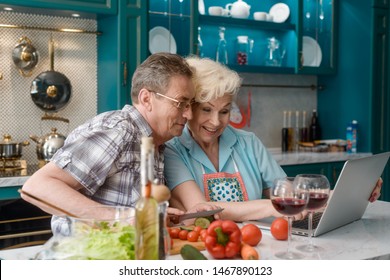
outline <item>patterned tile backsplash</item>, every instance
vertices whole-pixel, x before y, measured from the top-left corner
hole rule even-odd
[[[251,114],[250,123],[246,125],[243,129],[254,132],[262,141],[267,148],[281,148],[281,131],[283,124],[283,110],[292,111],[291,125],[295,127],[295,112],[300,110],[300,124],[302,121],[302,112],[306,110],[307,114],[306,122],[309,123],[312,111],[317,108],[317,91],[307,87],[312,85],[317,86],[317,76],[262,74],[244,73],[240,75],[243,79],[243,86],[238,96],[237,103],[245,114],[248,110],[248,95],[251,95]],[[264,87],[268,85],[273,87]]]
[[[0,73],[4,76],[0,81],[0,92],[1,96],[0,109],[0,137],[2,142],[4,134],[10,134],[13,141],[18,142],[29,140],[30,145],[23,148],[22,158],[31,164],[38,163],[36,152],[36,143],[29,139],[30,134],[41,136],[50,133],[52,127],[56,127],[59,133],[66,135],[74,128],[95,115],[97,111],[97,39],[95,34],[69,33],[42,30],[7,28],[0,28],[1,35],[0,46]],[[48,42],[51,37],[55,43],[54,52],[54,70],[63,74],[70,80],[72,87],[72,97],[66,106],[56,114],[69,120],[69,124],[61,121],[41,120],[45,112],[36,106],[32,100],[30,90],[32,82],[40,73],[50,70],[50,64],[48,52]],[[0,12],[0,23],[45,28],[70,28],[94,31],[98,28],[95,20],[69,18],[53,16]],[[28,36],[38,53],[38,63],[28,78],[21,75],[12,60],[12,53],[19,40],[23,36]]]

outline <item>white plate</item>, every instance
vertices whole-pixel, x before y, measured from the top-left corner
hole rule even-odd
[[[149,50],[152,54],[160,52],[169,52],[175,54],[177,51],[176,41],[175,40],[171,33],[165,28],[161,26],[156,26],[158,27],[155,27],[149,31]]]
[[[316,40],[315,40],[311,37],[307,36],[303,36],[302,48],[303,56],[303,66],[311,66],[318,67],[321,63],[322,57],[322,53],[321,49]]]
[[[290,14],[290,11],[289,6],[283,3],[278,3],[274,5],[270,8],[269,14],[273,16],[273,22],[280,23],[281,23],[285,22],[288,18]]]

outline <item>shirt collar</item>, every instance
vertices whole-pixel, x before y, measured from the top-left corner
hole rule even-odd
[[[191,135],[187,125],[186,125],[181,136],[178,139],[181,144],[187,149],[188,149],[189,153],[194,159],[198,161],[211,170],[215,170],[215,169],[210,161],[207,156],[200,147],[193,139]],[[233,130],[230,126],[227,126],[224,131],[220,137],[219,148],[220,153],[219,158],[219,164],[221,171],[229,159],[233,151],[233,147],[237,141],[237,137]]]

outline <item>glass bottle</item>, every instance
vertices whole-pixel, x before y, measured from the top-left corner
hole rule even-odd
[[[203,56],[204,58],[203,47],[203,43],[201,37],[201,28],[199,25],[198,29],[197,46],[196,55],[202,58]]]
[[[267,53],[265,57],[265,65],[268,66],[281,66],[285,53],[285,49],[281,48],[279,40],[274,37],[270,37],[272,38],[267,38]]]
[[[237,64],[242,65],[248,65],[248,59],[249,55],[252,51],[254,41],[253,40],[248,38],[248,36],[237,36],[236,49],[236,60]]]
[[[225,39],[225,27],[219,27],[219,40],[216,53],[216,61],[222,64],[228,64],[227,44],[227,43]]]
[[[309,140],[312,142],[316,140],[320,140],[321,138],[321,130],[316,109],[313,109],[312,115],[311,122],[309,129]]]
[[[151,195],[153,178],[154,162],[154,146],[152,137],[143,137],[141,141],[141,189],[142,195],[136,204],[136,240],[135,245],[136,255],[136,259],[141,260],[159,260],[159,246],[160,242],[159,237],[159,207],[157,202]]]

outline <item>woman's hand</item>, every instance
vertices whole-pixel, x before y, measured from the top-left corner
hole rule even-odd
[[[373,190],[369,199],[370,202],[374,202],[375,201],[379,198],[381,194],[381,190],[383,183],[383,182],[382,178],[379,178]]]

